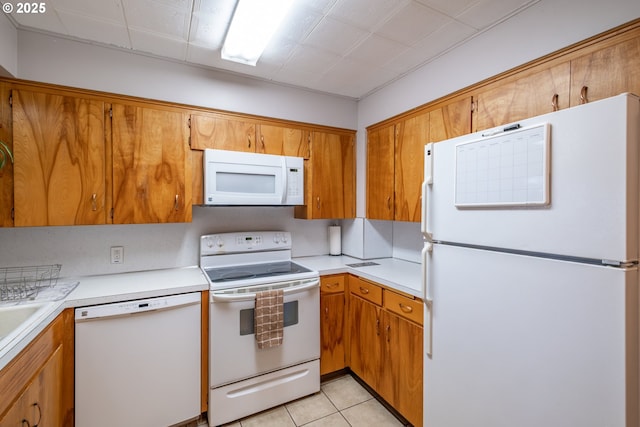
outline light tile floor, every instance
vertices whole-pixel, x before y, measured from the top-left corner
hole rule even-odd
[[[353,378],[348,374],[322,383],[320,392],[315,394],[257,414],[226,425],[224,427],[295,427],[299,426],[312,427],[400,427],[404,425],[393,415]]]

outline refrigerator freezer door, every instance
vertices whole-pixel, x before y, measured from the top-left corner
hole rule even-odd
[[[476,426],[509,427],[571,426],[590,427],[638,425],[638,273],[636,269],[620,269],[436,244],[433,248],[430,275],[433,301],[430,316],[432,335],[432,355],[425,356],[424,383],[424,425],[431,427],[461,427]]]
[[[433,184],[423,186],[428,193],[423,199],[426,218],[423,224],[425,236],[431,231],[434,240],[482,246],[505,248],[602,260],[631,261],[638,259],[638,193],[638,147],[640,139],[640,100],[634,95],[622,95],[525,120],[519,123],[524,127],[550,123],[550,202],[548,206],[515,207],[455,207],[456,178],[456,145],[478,139],[479,133],[433,144]],[[477,180],[478,186],[487,181]]]

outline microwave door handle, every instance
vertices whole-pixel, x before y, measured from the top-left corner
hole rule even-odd
[[[287,158],[283,157],[281,158],[283,175],[282,184],[282,189],[281,204],[285,204],[287,197],[288,174],[287,169],[286,159]]]

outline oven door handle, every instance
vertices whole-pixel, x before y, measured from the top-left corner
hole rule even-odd
[[[212,293],[211,296],[212,301],[217,302],[233,302],[255,300],[256,296],[256,293],[228,294],[220,294]],[[320,281],[317,279],[299,286],[294,286],[289,288],[285,288],[283,292],[285,296],[309,290],[313,288],[319,287]]]

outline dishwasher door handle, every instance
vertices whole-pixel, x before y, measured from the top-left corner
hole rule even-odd
[[[235,302],[244,301],[255,300],[256,296],[256,293],[241,293],[225,294],[221,294],[211,293],[211,300],[214,302]],[[297,293],[306,291],[314,288],[318,288],[320,283],[319,278],[308,283],[303,284],[299,286],[294,286],[284,289],[283,292],[285,296]]]

